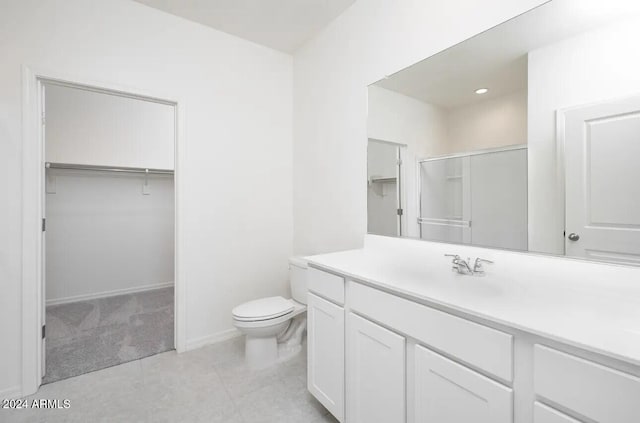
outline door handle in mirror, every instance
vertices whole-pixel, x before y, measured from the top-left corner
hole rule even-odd
[[[580,237],[579,235],[575,233],[571,233],[570,235],[569,233],[568,239],[571,241],[577,241],[581,238]]]

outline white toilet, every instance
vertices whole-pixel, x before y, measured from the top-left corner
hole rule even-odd
[[[235,327],[246,335],[245,356],[248,366],[252,368],[262,368],[295,355],[301,349],[303,333],[306,328],[306,316],[307,290],[306,272],[307,264],[302,258],[289,258],[289,278],[291,289],[292,299],[286,299],[280,296],[264,298],[243,303],[232,310],[233,318]]]

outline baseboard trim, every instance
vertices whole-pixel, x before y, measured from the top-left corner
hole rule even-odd
[[[46,300],[46,306],[58,305],[80,301],[90,300],[115,296],[120,295],[136,293],[158,289],[166,288],[174,286],[174,281],[157,284],[153,284],[130,288],[126,288],[96,293],[78,295],[62,298]]]
[[[9,389],[0,390],[0,400],[7,399],[18,399],[22,397],[22,391],[21,387],[17,386],[13,386],[15,387],[7,388]]]
[[[221,342],[234,338],[238,337],[243,334],[235,328],[232,328],[215,334],[202,337],[190,340],[187,340],[186,344],[185,351],[187,351],[200,348],[204,346]]]

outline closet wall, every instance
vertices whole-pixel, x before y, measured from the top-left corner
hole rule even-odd
[[[48,169],[46,177],[46,209],[47,221],[46,244],[46,304],[53,304],[169,286],[174,282],[174,184],[172,175],[155,175],[77,170]],[[174,143],[174,110],[172,106],[106,94],[47,84],[45,89],[46,131],[46,160],[50,162],[173,169]]]
[[[174,131],[175,125],[174,106],[137,99],[55,85],[48,84],[45,91],[46,129],[45,157],[47,161],[54,162],[168,169],[174,169]]]

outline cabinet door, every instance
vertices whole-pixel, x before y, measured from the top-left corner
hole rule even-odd
[[[570,417],[552,408],[538,402],[534,402],[534,423],[582,423],[577,420]]]
[[[344,309],[309,292],[307,305],[308,331],[308,389],[340,422],[344,421]]]
[[[350,423],[399,423],[405,421],[405,339],[401,336],[394,333],[354,314],[349,312],[347,324],[348,353],[347,362],[347,372],[348,378],[347,389],[347,418]]]
[[[415,355],[415,423],[431,423],[436,422],[459,423],[511,423],[513,419],[513,409],[512,390],[466,367],[452,361],[421,346],[416,346]]]

